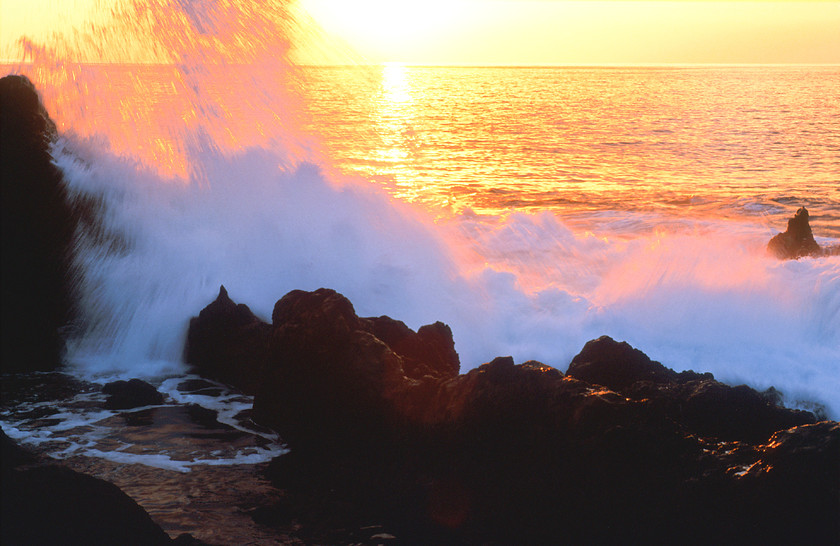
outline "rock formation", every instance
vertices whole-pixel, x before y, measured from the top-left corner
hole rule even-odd
[[[245,304],[236,305],[229,297],[223,285],[216,300],[200,312],[199,316],[191,319],[185,352],[185,361],[199,366],[203,376],[235,386],[245,392],[252,394],[256,391],[263,373],[262,368],[268,357],[268,341],[270,337],[271,328],[254,315]]]
[[[830,422],[817,423],[813,414],[779,407],[776,394],[720,384],[709,374],[671,371],[634,348],[604,336],[587,344],[565,374],[538,361],[516,365],[511,357],[501,357],[459,376],[450,329],[439,323],[416,333],[391,318],[358,318],[350,302],[332,289],[311,292],[293,291],[277,302],[268,332],[257,344],[263,348],[254,406],[253,419],[278,431],[292,450],[272,463],[268,476],[287,491],[275,517],[339,527],[365,521],[381,521],[408,543],[587,543],[642,542],[700,543],[753,541],[826,543],[838,533],[840,425]],[[213,329],[219,325],[195,321],[191,329]],[[210,338],[191,331],[190,340]],[[790,521],[808,522],[803,526],[791,526]]]
[[[170,544],[200,544],[185,535],[173,542],[139,505],[113,484],[40,459],[17,445],[0,430],[0,445],[2,449],[2,498],[0,502],[0,542],[5,545],[52,544],[112,544],[146,546]]]
[[[806,208],[802,207],[796,211],[795,216],[788,220],[788,225],[785,232],[777,234],[768,242],[767,251],[780,259],[796,259],[807,256],[822,256],[823,251],[813,236],[809,221],[809,214]]]
[[[109,396],[104,405],[105,408],[117,410],[124,409],[130,409],[152,405],[159,405],[163,403],[164,397],[155,387],[150,384],[138,379],[132,379],[128,381],[117,381],[109,383],[103,386],[102,392]]]
[[[60,364],[63,350],[61,331],[71,317],[71,304],[69,276],[69,256],[74,230],[74,215],[68,202],[61,173],[52,162],[49,146],[56,136],[56,128],[42,104],[32,83],[24,76],[9,75],[0,79],[0,179],[2,183],[2,250],[0,254],[2,295],[0,306],[2,310],[2,371],[46,370],[53,369]]]

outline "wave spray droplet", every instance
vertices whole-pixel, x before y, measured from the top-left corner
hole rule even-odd
[[[44,45],[23,41],[24,63],[14,69],[31,75],[63,137],[53,152],[75,198],[88,202],[95,221],[85,227],[76,245],[83,319],[73,342],[72,364],[85,377],[155,377],[183,371],[181,359],[188,319],[213,299],[223,283],[234,298],[267,319],[274,302],[291,289],[333,288],[347,296],[362,316],[388,314],[414,327],[440,320],[450,324],[465,369],[508,353],[520,361],[534,358],[563,369],[586,341],[604,334],[627,341],[671,368],[713,372],[721,380],[780,389],[792,400],[799,398],[825,403],[833,417],[840,412],[840,268],[835,258],[781,263],[764,255],[765,228],[745,222],[674,219],[648,212],[603,210],[577,231],[551,213],[477,214],[469,210],[434,214],[391,197],[377,184],[335,172],[321,152],[317,135],[305,133],[306,71],[291,62],[309,37],[308,19],[291,2],[161,1],[119,3],[108,16]]]

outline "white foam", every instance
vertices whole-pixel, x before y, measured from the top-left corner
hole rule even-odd
[[[325,176],[317,166],[300,161],[310,140],[298,130],[295,88],[287,59],[292,21],[283,2],[264,10],[237,4],[166,2],[160,6],[161,36],[151,36],[150,50],[177,61],[163,80],[174,92],[151,96],[141,77],[108,93],[87,93],[110,78],[96,67],[77,69],[69,79],[60,57],[75,51],[71,43],[36,60],[37,72],[47,74],[43,93],[66,133],[53,152],[73,194],[93,197],[103,204],[97,218],[107,237],[80,239],[77,251],[82,317],[69,354],[77,374],[94,379],[161,378],[183,374],[182,353],[189,319],[214,299],[223,283],[232,297],[267,320],[275,301],[292,289],[334,288],[348,297],[362,316],[389,314],[414,328],[440,319],[451,325],[464,370],[506,353],[521,361],[534,358],[563,369],[586,341],[604,334],[628,341],[671,368],[713,372],[722,379],[761,387],[772,384],[790,396],[826,402],[833,417],[840,416],[840,327],[840,275],[837,257],[781,263],[765,257],[762,249],[773,230],[762,225],[711,219],[702,221],[643,212],[605,210],[564,220],[550,214],[489,217],[470,213],[439,219],[394,200],[369,182]],[[149,40],[140,18],[126,18],[79,32],[79,41],[99,45],[134,35]],[[148,14],[149,5],[132,3],[137,13]],[[127,105],[142,107],[141,115],[126,114]]]

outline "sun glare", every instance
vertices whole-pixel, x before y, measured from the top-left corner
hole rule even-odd
[[[454,33],[468,15],[468,6],[461,1],[427,0],[420,2],[385,0],[359,0],[352,2],[329,0],[301,0],[300,4],[324,29],[327,33],[339,36],[371,61],[376,62],[399,61],[410,56],[417,50],[429,47],[439,36]]]
[[[369,61],[416,64],[509,65],[524,64],[791,63],[840,63],[840,1],[731,1],[467,0],[356,0],[298,0],[300,4],[329,34],[342,40]]]

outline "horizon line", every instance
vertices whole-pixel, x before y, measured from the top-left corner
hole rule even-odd
[[[490,63],[477,64],[473,63],[423,63],[391,61],[359,63],[290,63],[294,66],[305,68],[366,68],[390,66],[397,66],[431,68],[626,68],[715,67],[840,67],[840,62],[822,63],[797,62],[793,63],[740,62],[730,63],[704,62],[654,62],[620,63]],[[90,61],[66,61],[61,64],[98,66],[103,65],[128,66],[175,66],[180,63],[134,61],[130,62]],[[28,61],[0,59],[0,66],[32,66],[39,63]],[[246,66],[250,63],[227,63],[233,66]]]

